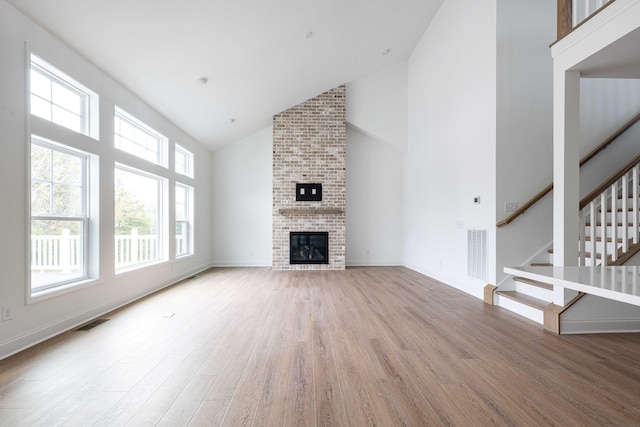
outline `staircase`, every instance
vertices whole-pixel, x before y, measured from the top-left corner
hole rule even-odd
[[[580,220],[578,251],[578,266],[607,266],[622,265],[640,250],[640,155],[630,163],[585,197],[580,203]],[[494,290],[493,303],[543,325],[545,311],[558,308],[553,304],[553,286],[521,277],[512,277]],[[528,265],[544,267],[553,265],[553,250],[550,244],[528,261]]]

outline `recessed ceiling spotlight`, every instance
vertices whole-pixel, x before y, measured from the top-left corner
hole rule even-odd
[[[202,76],[196,80],[196,83],[199,85],[206,85],[208,83],[209,79],[208,77],[204,76]]]
[[[385,48],[387,49],[383,50],[382,55],[384,56],[388,55],[391,51],[391,49],[389,48]]]
[[[313,32],[311,31],[309,31],[305,33],[304,36],[305,39],[309,39],[313,36]]]
[[[227,124],[233,124],[237,121],[236,120],[235,118],[231,118],[227,120]]]

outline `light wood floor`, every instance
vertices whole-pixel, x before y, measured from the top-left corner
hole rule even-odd
[[[640,335],[558,336],[543,332],[539,326],[404,268],[356,268],[341,272],[275,272],[265,269],[215,269],[104,317],[111,320],[88,331],[72,331],[0,362],[0,426],[56,425],[99,426],[193,425],[258,426],[440,426],[504,425],[527,426],[627,426],[640,425]]]

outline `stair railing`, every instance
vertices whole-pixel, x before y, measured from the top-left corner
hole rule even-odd
[[[611,144],[630,128],[640,120],[640,115],[639,113],[620,128],[600,144],[592,150],[580,160],[580,167],[588,162]],[[545,196],[553,190],[553,183],[548,185],[506,218],[500,221],[495,225],[499,228],[504,227],[512,222],[521,215],[525,213],[528,209],[534,205]]]
[[[557,0],[557,39],[560,40],[576,28],[594,16],[611,3],[616,0]]]
[[[640,202],[640,155],[582,199],[579,208],[579,264],[584,267],[589,259],[589,266],[615,264],[619,257],[629,252],[631,245],[638,245],[640,238]],[[590,247],[588,251],[586,241],[590,241]]]

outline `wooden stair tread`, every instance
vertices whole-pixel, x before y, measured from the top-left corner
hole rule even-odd
[[[632,227],[634,226],[633,222],[629,222],[627,225],[628,227]],[[621,227],[623,226],[622,222],[618,222],[616,225],[619,227]],[[600,227],[603,225],[600,223],[595,223],[596,227]],[[590,227],[591,225],[590,221],[589,223],[585,223],[586,228],[587,227]],[[606,226],[612,226],[612,224],[611,222],[607,222]]]
[[[627,211],[629,212],[633,212],[633,207],[628,207]],[[605,211],[608,213],[612,213],[612,209],[610,208],[609,208]],[[618,208],[617,211],[618,212],[620,213],[624,211],[623,210],[622,208]],[[601,208],[600,210],[599,208],[599,212],[602,212]]]
[[[529,264],[533,267],[550,267],[554,265],[551,263],[545,263],[537,262],[535,263],[534,263]]]
[[[514,291],[497,291],[497,294],[533,308],[541,310],[544,310],[549,303],[549,302],[535,298],[520,292]]]
[[[596,242],[600,242],[602,241],[602,237],[598,236],[597,238],[596,236]],[[585,236],[585,241],[591,241],[591,236]],[[620,237],[618,237],[617,240],[618,243],[623,243],[623,239]],[[612,238],[611,237],[607,237],[607,242],[612,242]]]
[[[535,280],[522,277],[513,277],[513,280],[540,288],[548,290],[553,290],[553,286],[549,284],[541,282]]]

